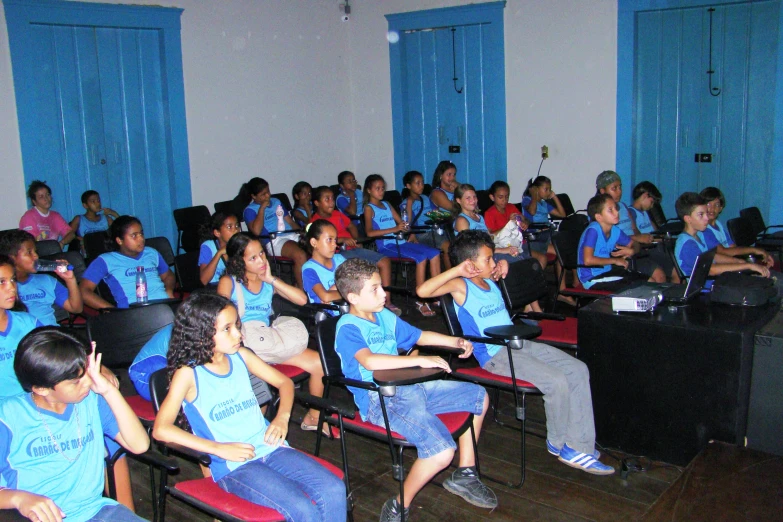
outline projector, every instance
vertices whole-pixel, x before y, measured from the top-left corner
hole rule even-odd
[[[654,288],[642,286],[625,290],[611,297],[612,303],[612,308],[614,312],[647,312],[652,310],[663,300],[663,296],[660,290]]]

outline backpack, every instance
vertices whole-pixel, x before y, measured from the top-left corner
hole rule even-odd
[[[734,272],[725,272],[716,278],[712,287],[710,298],[712,302],[743,306],[761,306],[766,304],[777,295],[773,279]]]

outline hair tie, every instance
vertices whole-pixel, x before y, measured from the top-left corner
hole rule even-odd
[[[308,223],[305,227],[305,233],[309,232],[309,230],[313,223],[311,222],[312,223]]]

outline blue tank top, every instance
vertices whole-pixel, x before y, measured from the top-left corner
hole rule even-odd
[[[335,271],[346,259],[340,254],[335,253],[332,259],[332,269],[328,268],[313,259],[308,260],[303,266],[302,271],[304,289],[311,303],[323,303],[313,289],[317,284],[321,284],[325,290],[329,290],[335,283]],[[331,315],[336,315],[337,311],[329,311]]]
[[[435,209],[435,208],[428,196],[422,194],[419,200],[414,200],[412,206],[411,220],[419,214],[418,218],[411,223],[412,226],[425,226],[425,222],[430,219],[425,215]],[[400,206],[400,210],[403,215],[407,212],[407,204],[408,200],[407,198],[402,201]],[[422,209],[420,213],[420,209]]]
[[[278,198],[270,198],[270,204],[264,210],[264,215],[263,219],[264,225],[260,235],[278,232],[277,224],[278,222],[276,212],[278,205],[282,207],[284,212],[284,217],[289,214]],[[261,206],[253,201],[244,210],[243,215],[245,222],[249,224],[250,222],[254,221]],[[283,222],[285,227],[285,231],[289,233],[288,235],[295,233],[289,223],[284,218]]]
[[[27,307],[30,314],[34,316],[44,325],[58,325],[52,305],[56,303],[61,308],[70,296],[67,289],[57,278],[44,274],[30,274],[25,282],[17,282],[17,289],[19,298]]]
[[[469,280],[464,278],[466,285],[466,294],[464,303],[460,307],[455,300],[454,305],[460,323],[466,335],[483,337],[485,329],[494,326],[503,326],[513,324],[506,308],[500,291],[496,284],[490,279],[483,280],[490,286],[488,290],[482,289]],[[473,343],[474,349],[473,353],[482,367],[504,346],[498,345],[489,345],[481,343]]]
[[[96,223],[88,219],[85,215],[80,216],[79,225],[77,236],[82,237],[89,233],[98,232],[102,232],[108,230],[109,226],[107,217],[103,214],[98,214],[99,219]]]
[[[639,232],[645,234],[649,234],[655,232],[655,229],[653,225],[648,212],[646,211],[636,209],[633,207],[628,207],[630,211],[634,214],[634,218],[636,223],[636,226]]]
[[[231,300],[239,307],[237,292],[241,290],[244,301],[244,314],[239,318],[243,321],[250,321],[252,320],[264,322],[267,326],[270,324],[269,318],[272,313],[272,300],[274,292],[273,286],[262,282],[260,291],[256,294],[252,292],[243,285],[238,283],[232,278],[232,287]]]
[[[0,331],[0,397],[6,397],[18,394],[24,392],[17,379],[13,366],[15,354],[19,343],[22,338],[33,329],[42,325],[35,317],[28,313],[22,312],[7,311],[8,321],[7,326],[5,331]]]
[[[621,202],[618,202],[617,206],[619,221],[617,225],[620,229],[623,232],[629,237],[634,235],[632,220],[628,206]]]
[[[460,213],[458,217],[462,217],[466,219],[469,225],[469,230],[477,230],[482,231],[489,232],[484,220],[483,216],[478,215],[478,220],[475,220],[471,217],[464,213]],[[455,225],[454,230],[455,237],[459,234]],[[456,226],[456,220],[455,223]]]
[[[372,225],[373,230],[381,230],[396,227],[397,225],[392,212],[390,204],[386,201],[382,201],[382,208],[370,203],[367,205],[373,210]],[[386,239],[376,240],[376,246],[379,248],[385,247],[390,248],[395,248],[396,243],[402,244],[407,241],[403,238],[398,241],[391,239]]]
[[[207,240],[201,244],[198,263],[200,265],[206,265],[211,262],[218,250],[217,244],[217,240]],[[218,261],[213,277],[209,282],[209,284],[218,283],[221,276],[225,273],[226,266],[224,261],[221,257]]]
[[[529,214],[528,208],[532,200],[531,196],[524,196],[521,203],[522,210],[525,217],[533,223],[549,223],[549,215],[550,211],[556,208],[550,204],[545,200],[539,200],[536,207],[536,214]]]
[[[195,366],[194,373],[197,395],[193,402],[183,401],[183,410],[195,435],[215,442],[239,442],[251,444],[255,447],[255,456],[252,460],[262,458],[275,451],[276,447],[265,443],[264,438],[268,424],[261,411],[251,385],[246,365],[239,353],[226,355],[229,362],[229,372],[225,375],[215,374],[203,366]],[[210,466],[213,480],[217,481],[246,462],[227,461],[213,454]]]
[[[725,248],[729,248],[734,246],[734,243],[728,231],[724,227],[722,223],[716,219],[715,226],[709,225],[707,227],[703,234],[709,248],[713,248],[719,244]]]
[[[135,286],[137,267],[143,265],[147,280],[148,299],[152,300],[169,298],[163,282],[159,276],[169,271],[169,267],[158,252],[150,247],[145,247],[142,253],[135,257],[130,257],[118,252],[102,253],[97,259],[90,264],[82,277],[96,284],[105,279],[117,304],[117,308],[128,308],[130,303],[136,302],[136,290]]]
[[[454,196],[453,192],[449,192],[445,190],[440,187],[436,187],[438,188],[434,188],[432,192],[434,192],[439,191],[444,193],[448,199],[448,200],[453,202],[454,198]],[[452,212],[452,208],[443,208],[439,206],[436,206],[436,209],[441,211]]]

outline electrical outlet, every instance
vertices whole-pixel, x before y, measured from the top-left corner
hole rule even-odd
[[[547,159],[548,157],[548,146],[544,145],[541,148],[541,155],[542,159]]]

